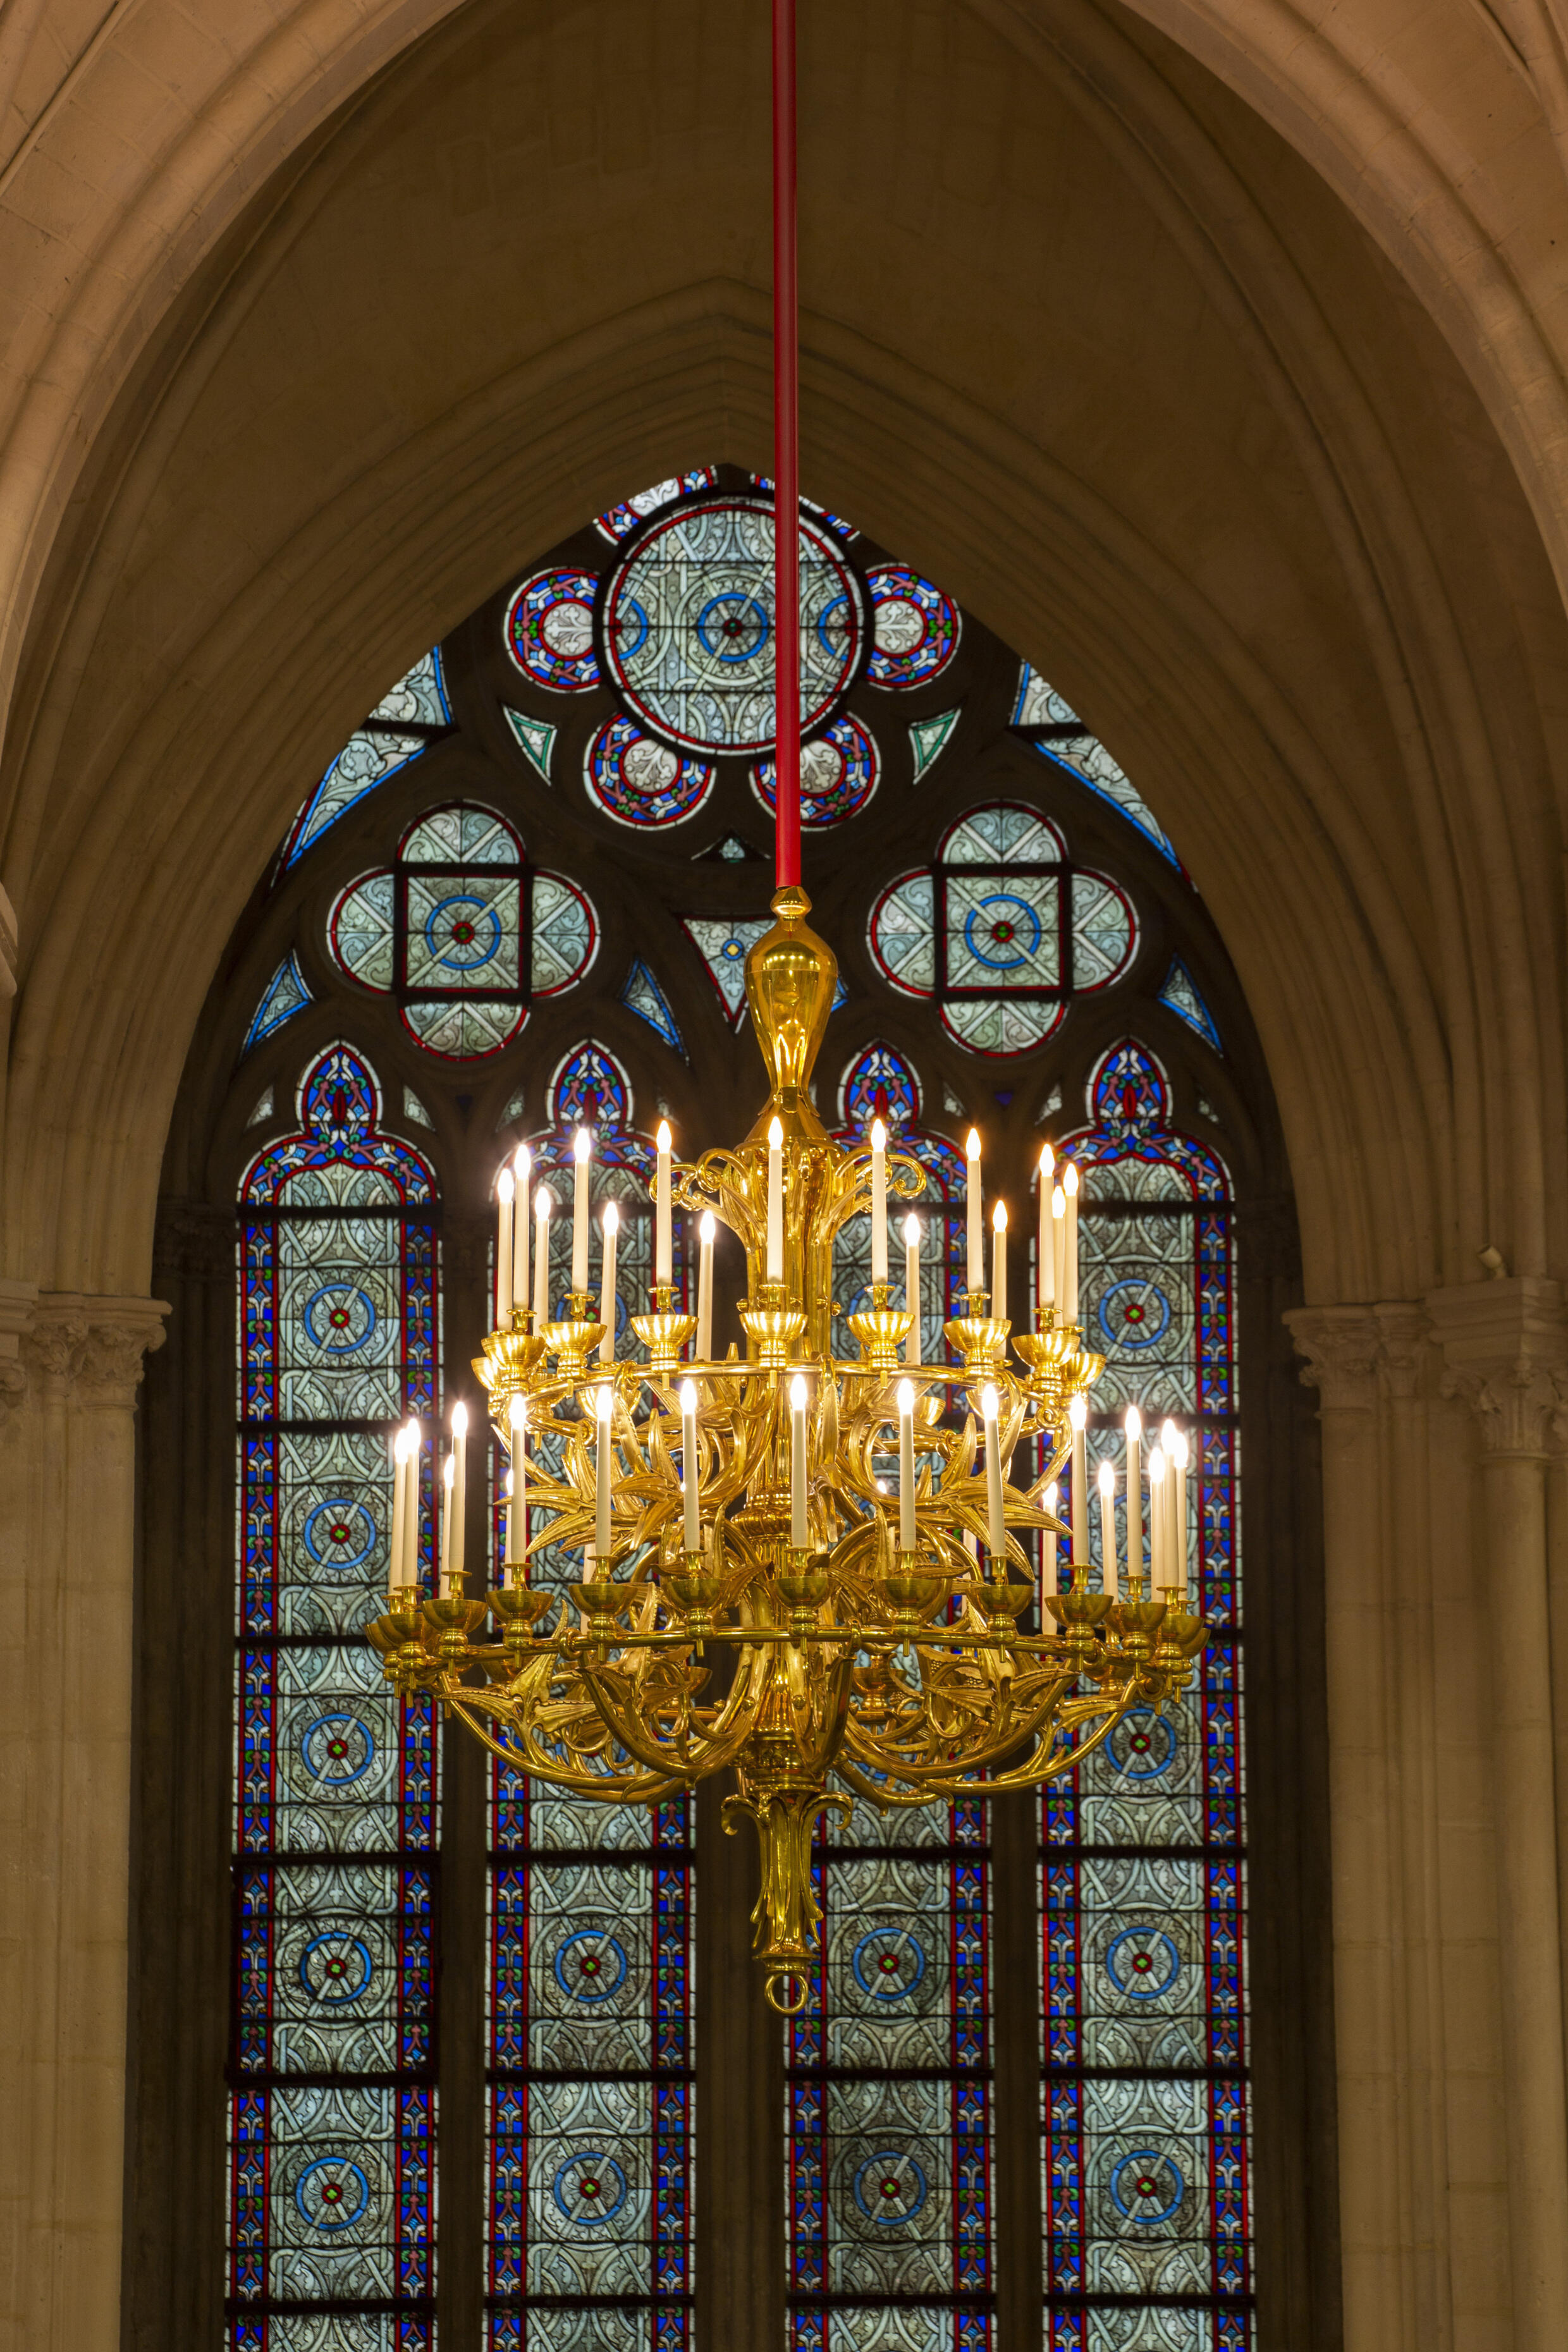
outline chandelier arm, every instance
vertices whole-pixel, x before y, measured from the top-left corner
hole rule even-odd
[[[668,1771],[672,1759],[656,1744],[644,1727],[632,1721],[609,1691],[602,1687],[596,1669],[584,1661],[582,1669],[585,1687],[602,1721],[622,1746],[648,1769]],[[701,1748],[680,1760],[683,1766],[690,1764],[685,1778],[697,1780],[730,1765],[752,1734],[752,1725],[748,1719],[721,1740],[710,1737]]]
[[[441,1694],[447,1708],[459,1717],[480,1743],[504,1762],[554,1785],[607,1804],[655,1802],[690,1785],[687,1780],[650,1774],[630,1775],[607,1784],[605,1777],[575,1770],[539,1759],[531,1743],[528,1757],[520,1756],[517,1747],[495,1738],[481,1717],[490,1712],[477,1693],[446,1691]],[[496,1711],[499,1721],[509,1719]]]

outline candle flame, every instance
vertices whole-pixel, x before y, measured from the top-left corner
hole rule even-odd
[[[768,1134],[770,1150],[776,1150],[782,1148],[784,1138],[784,1132],[781,1120],[776,1115],[771,1120]]]
[[[592,1150],[592,1138],[589,1130],[584,1127],[578,1127],[574,1140],[574,1154],[577,1163],[584,1163],[590,1158]]]
[[[1043,1500],[1046,1512],[1055,1515],[1059,1498],[1058,1483],[1053,1480],[1047,1484],[1044,1491]]]
[[[1005,1233],[1008,1223],[1005,1202],[999,1199],[994,1204],[993,1212],[993,1226],[995,1233]]]
[[[1053,1189],[1052,1202],[1052,1214],[1054,1219],[1065,1218],[1067,1206],[1066,1196],[1063,1187],[1059,1183]]]
[[[605,1207],[602,1221],[603,1231],[606,1236],[613,1236],[618,1231],[619,1218],[619,1211],[616,1203],[612,1200]]]
[[[1069,1423],[1075,1432],[1081,1432],[1086,1426],[1088,1411],[1086,1400],[1081,1391],[1074,1394],[1068,1408]]]
[[[870,1131],[870,1142],[873,1152],[881,1152],[885,1150],[887,1140],[887,1130],[881,1119],[878,1118],[873,1121]]]
[[[805,1412],[808,1400],[808,1385],[804,1374],[797,1372],[792,1377],[790,1391],[792,1411],[795,1412]]]
[[[1065,1163],[1062,1183],[1067,1196],[1076,1196],[1079,1188],[1079,1172],[1074,1163],[1069,1160]]]
[[[668,1155],[671,1149],[672,1134],[668,1119],[661,1119],[656,1136],[657,1148],[659,1153]]]
[[[548,1188],[542,1188],[535,1197],[535,1218],[542,1223],[549,1219],[553,1206],[552,1196]]]
[[[712,1246],[716,1233],[716,1221],[711,1211],[704,1211],[700,1222],[700,1238],[703,1246]]]
[[[1054,1169],[1054,1150],[1047,1140],[1042,1145],[1038,1165],[1042,1180],[1050,1176]]]
[[[1098,1485],[1101,1496],[1109,1499],[1113,1496],[1116,1474],[1110,1460],[1101,1460],[1098,1472]]]
[[[612,1413],[614,1402],[614,1391],[608,1383],[602,1383],[596,1387],[595,1396],[595,1409],[597,1419],[602,1423],[607,1421]]]
[[[510,1424],[514,1432],[521,1433],[526,1430],[528,1412],[527,1399],[519,1393],[511,1398],[510,1409]]]
[[[1174,1441],[1178,1433],[1176,1425],[1171,1418],[1167,1417],[1162,1424],[1161,1434],[1161,1442],[1167,1454],[1173,1454]]]
[[[451,1413],[451,1428],[456,1436],[466,1435],[468,1417],[466,1405],[461,1402],[458,1402],[453,1406]]]
[[[1139,1409],[1134,1405],[1129,1405],[1124,1419],[1124,1433],[1129,1442],[1135,1442],[1141,1438],[1142,1432],[1142,1423]]]
[[[510,1168],[503,1166],[498,1177],[497,1183],[498,1196],[501,1202],[509,1202],[514,1198],[515,1185],[513,1175]]]
[[[995,1422],[998,1416],[999,1407],[998,1392],[994,1386],[988,1383],[982,1389],[981,1401],[983,1419],[988,1423]]]
[[[911,1213],[905,1218],[903,1228],[903,1236],[907,1248],[918,1249],[921,1243],[922,1231],[919,1218]]]
[[[1177,1468],[1184,1470],[1187,1467],[1190,1456],[1188,1442],[1184,1433],[1177,1431],[1169,1442],[1167,1449]]]
[[[409,1430],[405,1427],[397,1432],[394,1441],[394,1458],[400,1465],[409,1458],[413,1449]]]
[[[698,1410],[698,1392],[695,1383],[689,1379],[682,1381],[679,1393],[681,1411],[684,1417],[695,1417]]]
[[[981,1143],[977,1129],[971,1128],[966,1139],[965,1150],[967,1159],[972,1161],[977,1161],[981,1155]]]
[[[900,1381],[897,1391],[898,1412],[900,1419],[912,1418],[915,1401],[914,1383],[906,1378]]]
[[[1157,1442],[1151,1449],[1147,1457],[1146,1467],[1151,1485],[1158,1485],[1163,1479],[1166,1465],[1165,1454],[1161,1444]]]
[[[531,1170],[532,1160],[529,1146],[520,1143],[514,1155],[514,1166],[519,1182],[526,1184]]]
[[[449,1498],[455,1484],[456,1469],[456,1454],[448,1453],[445,1458],[442,1470],[443,1482]]]

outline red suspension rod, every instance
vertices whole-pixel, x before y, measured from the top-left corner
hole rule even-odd
[[[775,835],[776,887],[800,883],[800,603],[799,578],[798,326],[795,0],[773,0],[773,189],[775,540],[776,815]]]

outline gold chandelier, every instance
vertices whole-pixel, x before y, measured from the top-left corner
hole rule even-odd
[[[528,1197],[502,1181],[500,1310],[475,1367],[512,1472],[501,1582],[482,1601],[465,1592],[461,1539],[466,1430],[453,1414],[440,1594],[420,1601],[416,1588],[417,1440],[400,1439],[388,1610],[368,1629],[399,1692],[426,1691],[516,1769],[590,1800],[647,1805],[725,1769],[736,1777],[723,1816],[751,1815],[761,1837],[763,1876],[753,1924],[769,2001],[787,2014],[804,2001],[820,1921],[810,1865],[817,1817],[858,1797],[885,1809],[1026,1788],[1079,1763],[1132,1707],[1162,1707],[1190,1681],[1206,1628],[1188,1608],[1182,1441],[1140,1454],[1135,1415],[1129,1414],[1125,1564],[1119,1567],[1111,1466],[1101,1465],[1102,1564],[1099,1589],[1089,1583],[1084,1399],[1103,1361],[1084,1349],[1076,1317],[1076,1253],[1060,1211],[1042,1238],[1043,1294],[1034,1329],[1012,1332],[996,1252],[991,1289],[983,1286],[977,1139],[969,1152],[969,1286],[963,1313],[944,1325],[954,1362],[920,1362],[918,1265],[901,1305],[885,1274],[887,1199],[920,1192],[925,1171],[877,1133],[868,1149],[843,1150],[825,1132],[807,1089],[835,992],[836,960],[808,926],[805,892],[786,886],[772,900],[776,922],[747,958],[749,1010],[772,1084],[768,1101],[742,1145],[677,1166],[660,1132],[652,1308],[632,1318],[647,1363],[614,1360],[614,1221],[599,1312],[587,1286],[587,1150],[577,1148],[573,1284],[561,1316],[548,1314],[548,1194],[541,1192],[534,1307],[511,1304],[513,1255],[527,1268]],[[671,1201],[729,1226],[746,1251],[745,1356],[712,1354],[710,1247],[697,1318],[680,1311],[670,1271]],[[834,1241],[848,1217],[869,1213],[874,1244],[870,1304],[847,1318],[859,1353],[836,1355],[832,1331]],[[584,1548],[584,1573],[565,1596],[529,1582],[530,1561],[555,1546]],[[1058,1592],[1054,1479],[1073,1460],[1072,1586]],[[1018,1631],[1037,1588],[1024,1535],[1041,1537],[1041,1632]],[[1021,1488],[1009,1468],[1038,1441],[1038,1476]]]

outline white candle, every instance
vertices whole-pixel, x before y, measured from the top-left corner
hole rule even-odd
[[[573,1243],[571,1288],[574,1294],[586,1293],[589,1280],[589,1225],[592,1137],[586,1128],[579,1128],[574,1137],[574,1169]]]
[[[900,1549],[907,1554],[914,1552],[916,1546],[914,1426],[915,1391],[913,1382],[906,1379],[900,1381],[897,1391],[900,1452]]]
[[[616,1260],[619,1212],[616,1202],[610,1201],[605,1207],[602,1221],[602,1270],[600,1318],[605,1328],[599,1348],[600,1361],[609,1366],[615,1362],[617,1295],[616,1285]]]
[[[497,1181],[498,1204],[498,1235],[496,1263],[496,1328],[509,1329],[513,1300],[514,1237],[513,1233],[515,1184],[510,1168],[502,1167]]]
[[[987,1539],[994,1576],[1005,1576],[1005,1541],[1002,1465],[1000,1456],[998,1423],[999,1404],[998,1394],[994,1385],[985,1384],[981,1398],[986,1462],[986,1479],[988,1529]]]
[[[1156,1441],[1148,1453],[1150,1554],[1152,1593],[1157,1593],[1168,1588],[1169,1579],[1166,1558],[1166,1498],[1165,1477],[1166,1461],[1163,1446]]]
[[[1189,1570],[1189,1544],[1186,1495],[1186,1476],[1190,1455],[1189,1443],[1184,1433],[1177,1430],[1173,1442],[1173,1456],[1175,1471],[1173,1503],[1178,1574],[1176,1579],[1184,1608],[1187,1603],[1193,1581]]]
[[[684,1549],[688,1555],[695,1555],[700,1550],[700,1478],[697,1431],[698,1394],[695,1383],[689,1379],[681,1383],[683,1536]]]
[[[906,1306],[912,1318],[905,1341],[905,1357],[908,1363],[918,1366],[921,1360],[921,1229],[919,1219],[911,1213],[906,1219],[904,1224]]]
[[[712,1361],[713,1251],[717,1222],[710,1211],[704,1211],[699,1224],[700,1248],[696,1354],[698,1361]]]
[[[765,1279],[770,1283],[783,1282],[784,1276],[783,1139],[782,1124],[776,1116],[771,1121],[768,1132],[769,1153],[767,1180]]]
[[[1115,1510],[1115,1472],[1110,1461],[1102,1460],[1099,1467],[1098,1477],[1100,1497],[1102,1554],[1102,1591],[1115,1600],[1118,1593],[1118,1570]]]
[[[791,1546],[798,1551],[807,1547],[806,1481],[806,1413],[808,1389],[805,1376],[797,1372],[792,1379],[790,1388],[791,1430],[790,1492],[791,1501]]]
[[[656,1137],[657,1153],[655,1196],[656,1235],[655,1251],[655,1285],[668,1285],[672,1280],[672,1230],[671,1132],[668,1121],[661,1119]]]
[[[1007,1321],[1007,1266],[1006,1255],[1007,1213],[1005,1202],[997,1200],[993,1212],[992,1279],[991,1314],[993,1318],[999,1321]]]
[[[1064,1276],[1062,1293],[1062,1321],[1067,1324],[1076,1324],[1079,1317],[1079,1273],[1078,1223],[1079,1180],[1076,1166],[1069,1161],[1064,1171],[1063,1188],[1065,1198]]]
[[[1057,1592],[1059,1589],[1059,1538],[1055,1529],[1047,1528],[1043,1531],[1041,1560],[1042,1594]],[[1046,1486],[1042,1499],[1045,1510],[1054,1516],[1058,1511],[1059,1500],[1059,1487],[1054,1479]]]
[[[1086,1443],[1087,1402],[1081,1392],[1074,1396],[1069,1406],[1069,1422],[1072,1433],[1071,1450],[1072,1514],[1071,1557],[1074,1569],[1087,1568],[1089,1559],[1089,1510]],[[1075,1575],[1075,1587],[1080,1585],[1080,1579]]]
[[[1051,1204],[1052,1219],[1052,1254],[1054,1290],[1058,1307],[1058,1322],[1066,1322],[1065,1299],[1065,1244],[1067,1204],[1064,1187],[1058,1182],[1053,1189]]]
[[[611,1437],[611,1421],[615,1391],[608,1382],[597,1385],[595,1395],[596,1431],[595,1482],[595,1553],[600,1566],[607,1574],[611,1550],[611,1475],[613,1451]]]
[[[1138,1408],[1129,1405],[1124,1421],[1127,1453],[1126,1511],[1127,1515],[1127,1572],[1135,1591],[1142,1579],[1143,1557],[1142,1505],[1141,1454],[1142,1420]]]
[[[392,1526],[389,1544],[387,1581],[389,1606],[396,1606],[405,1540],[408,1444],[406,1429],[399,1429],[395,1436],[392,1448],[394,1470]]]
[[[514,1395],[510,1403],[510,1461],[509,1500],[503,1582],[509,1586],[517,1580],[511,1571],[524,1566],[527,1540],[526,1463],[527,1402],[521,1395]]]
[[[888,1281],[886,1159],[887,1129],[879,1118],[873,1121],[870,1134],[871,1154],[871,1195],[870,1214],[871,1234],[871,1280],[873,1284]]]
[[[966,1286],[970,1293],[984,1289],[983,1213],[983,1182],[981,1171],[981,1144],[977,1130],[972,1128],[966,1139],[965,1196],[967,1215]]]
[[[549,1272],[549,1222],[553,1205],[552,1197],[547,1187],[542,1187],[535,1197],[534,1208],[536,1229],[534,1278],[534,1320],[536,1332],[542,1332],[550,1320]]]
[[[404,1587],[416,1589],[419,1581],[419,1524],[421,1502],[422,1435],[418,1421],[411,1419],[405,1426],[408,1452],[406,1469],[406,1495],[399,1580]]]
[[[1037,1299],[1042,1319],[1046,1309],[1054,1307],[1056,1300],[1052,1214],[1054,1153],[1048,1142],[1041,1150],[1038,1170]]]
[[[453,1591],[461,1593],[465,1571],[466,1464],[468,1414],[466,1406],[460,1402],[453,1405],[451,1416],[455,1472],[452,1494],[453,1523],[449,1563]]]
[[[448,1452],[442,1465],[443,1503],[440,1546],[440,1586],[442,1598],[449,1597],[451,1587],[451,1552],[454,1515],[454,1491],[456,1470],[455,1452]]]
[[[531,1169],[531,1156],[526,1145],[519,1145],[514,1157],[515,1207],[514,1212],[514,1261],[512,1277],[513,1305],[527,1309],[530,1297],[529,1263],[531,1214],[530,1182]]]

